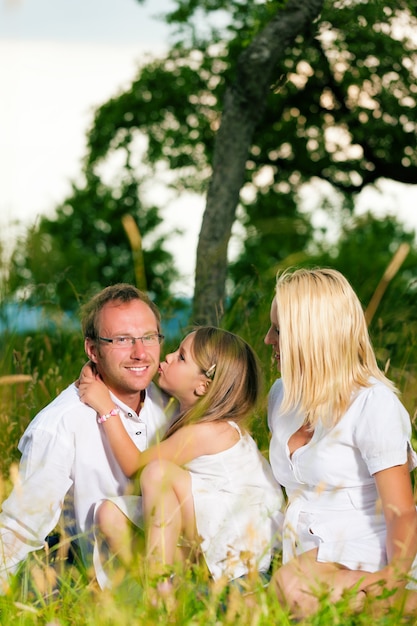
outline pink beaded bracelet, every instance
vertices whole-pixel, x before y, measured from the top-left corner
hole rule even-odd
[[[108,413],[98,417],[98,423],[102,424],[103,423],[112,417],[120,414],[120,412],[118,408],[114,408]]]

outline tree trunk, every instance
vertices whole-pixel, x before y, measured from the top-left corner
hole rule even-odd
[[[207,196],[207,201],[198,242],[195,279],[193,323],[218,325],[223,315],[227,270],[227,250],[239,200],[239,193],[244,181],[246,162],[255,129],[265,110],[267,98],[278,61],[284,58],[287,47],[300,34],[308,29],[321,10],[324,0],[289,0],[287,4],[241,54],[238,61],[236,82],[226,88],[221,124],[216,138],[213,161],[213,172]]]

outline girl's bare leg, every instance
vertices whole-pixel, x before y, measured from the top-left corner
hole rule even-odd
[[[96,520],[102,537],[105,541],[111,554],[117,556],[123,564],[128,565],[132,559],[132,540],[129,521],[122,511],[111,501],[105,500],[98,508],[96,514]]]
[[[189,472],[168,461],[158,460],[151,463],[145,467],[141,475],[141,489],[143,500],[143,512],[145,524],[147,553],[151,563],[157,563],[161,566],[172,565],[181,557],[181,551],[178,547],[180,538],[190,545],[195,544],[197,537],[194,508],[191,487],[191,480]]]

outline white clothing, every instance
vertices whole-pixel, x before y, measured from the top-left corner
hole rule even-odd
[[[125,493],[129,482],[115,459],[102,427],[98,424],[95,411],[80,400],[77,387],[73,383],[39,413],[28,426],[19,443],[19,449],[22,454],[19,471],[19,477],[10,496],[3,503],[0,518],[0,538],[3,550],[3,563],[0,567],[0,579],[5,580],[8,573],[13,573],[30,552],[43,548],[46,536],[56,527],[62,511],[67,532],[77,539],[86,565],[91,564],[94,505],[100,500]],[[115,405],[120,408],[122,421],[129,435],[139,449],[143,450],[160,439],[166,430],[165,395],[152,383],[147,390],[144,404],[139,415],[112,395]]]
[[[232,579],[245,575],[251,568],[266,572],[270,565],[273,548],[280,544],[281,530],[283,517],[282,512],[284,500],[281,488],[275,481],[269,464],[260,452],[253,438],[247,432],[242,435],[235,422],[229,422],[240,434],[240,440],[230,448],[215,454],[199,456],[184,466],[190,472],[197,530],[201,540],[201,548],[212,577],[217,580],[222,576]]]
[[[379,380],[371,379],[371,387],[362,388],[354,395],[351,405],[336,426],[329,429],[318,423],[309,443],[299,448],[290,457],[288,440],[302,426],[304,416],[297,412],[281,413],[280,408],[283,398],[282,380],[277,380],[271,389],[268,406],[268,421],[272,436],[270,447],[270,461],[276,479],[286,490],[288,499],[283,532],[283,563],[312,548],[318,548],[318,562],[336,562],[349,568],[373,572],[387,565],[385,519],[379,501],[373,473],[410,461],[410,470],[417,466],[417,456],[410,446],[411,426],[408,413],[393,392]]]
[[[262,455],[252,437],[247,433],[242,435],[237,425],[233,422],[229,422],[240,434],[240,440],[230,448],[218,453],[200,456],[183,466],[190,474],[197,528],[203,554],[212,577],[218,579],[223,576],[230,580],[247,574],[250,569],[255,569],[263,573],[269,569],[273,549],[281,546],[281,536],[284,499],[281,487],[274,479],[270,465]],[[141,496],[112,498],[112,500],[136,526],[141,524],[139,516]]]

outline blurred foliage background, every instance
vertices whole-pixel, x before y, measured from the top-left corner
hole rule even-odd
[[[415,233],[397,220],[393,204],[389,217],[376,217],[371,202],[368,213],[357,214],[357,197],[365,188],[374,190],[374,204],[379,203],[381,181],[391,180],[408,185],[417,184],[416,117],[417,77],[416,0],[379,1],[325,0],[318,19],[288,44],[284,58],[279,63],[247,159],[235,224],[238,253],[228,262],[225,303],[213,302],[217,323],[243,335],[257,349],[265,368],[265,391],[277,374],[270,367],[270,350],[263,344],[276,272],[287,265],[329,265],[342,271],[350,280],[366,308],[395,252],[404,243],[411,248],[389,283],[369,327],[380,362],[401,389],[407,409],[414,415],[416,396],[417,350],[416,346],[417,254]],[[178,297],[171,285],[180,280],[173,256],[164,247],[170,235],[161,219],[158,193],[151,194],[162,183],[179,195],[187,191],[206,195],[211,177],[213,150],[228,85],[239,87],[238,63],[243,52],[288,3],[277,0],[239,2],[235,0],[177,0],[164,18],[172,27],[172,45],[165,56],[152,59],[140,67],[132,85],[99,107],[89,130],[82,178],[50,217],[43,216],[16,240],[10,259],[2,255],[0,321],[6,305],[41,307],[57,324],[25,333],[4,320],[0,353],[1,374],[29,374],[34,382],[0,386],[3,421],[7,422],[14,448],[19,434],[36,411],[77,375],[84,358],[77,320],[78,307],[92,293],[112,282],[127,281],[146,287],[161,309],[168,331],[167,350],[172,347],[192,320],[193,302]],[[126,215],[133,222],[141,250],[134,249],[126,224]],[[63,314],[69,314],[75,325],[58,322]],[[267,435],[263,424],[258,435],[266,448]],[[3,456],[6,471],[8,454]]]

